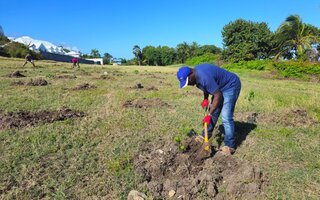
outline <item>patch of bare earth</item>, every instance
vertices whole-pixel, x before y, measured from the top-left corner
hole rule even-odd
[[[84,84],[77,85],[77,86],[72,89],[75,90],[85,90],[97,88],[96,87],[95,85],[92,85],[88,83],[84,83]]]
[[[67,108],[62,108],[56,111],[43,111],[35,112],[25,111],[11,112],[7,114],[0,116],[0,129],[10,128],[14,128],[27,127],[38,125],[36,124],[51,123],[57,121],[62,121],[70,118],[74,118],[83,117],[84,113],[79,111],[75,111]]]
[[[12,85],[20,85],[35,86],[45,86],[49,84],[45,79],[41,78],[35,78],[37,79],[32,79],[28,82],[20,81],[15,81],[10,84]]]
[[[41,78],[38,78],[33,80],[31,79],[28,83],[27,81],[26,85],[31,86],[43,86],[48,85],[48,83],[45,79]]]
[[[195,155],[201,145],[195,144],[194,137],[190,137],[186,143],[186,149],[184,152],[180,151],[177,145],[173,144],[167,144],[163,146],[154,147],[147,145],[149,149],[145,149],[144,153],[137,156],[134,161],[134,168],[137,174],[141,175],[143,182],[137,187],[141,191],[148,189],[155,199],[197,199],[201,198],[218,199],[255,199],[262,194],[265,183],[265,179],[260,169],[253,166],[247,162],[240,160],[233,156],[228,156],[218,152],[214,154],[210,157],[204,160],[197,160]]]
[[[130,100],[126,101],[123,105],[124,107],[129,108],[141,108],[145,109],[150,108],[169,107],[171,106],[167,103],[158,98],[153,99],[149,99],[143,98],[144,99]]]
[[[235,113],[235,119],[239,120],[240,121],[247,121],[248,123],[265,124],[275,124],[287,126],[298,127],[309,127],[314,125],[318,123],[318,122],[308,115],[307,111],[305,109],[299,108],[301,109],[288,110],[281,113],[269,114],[264,114],[252,112],[249,112]]]

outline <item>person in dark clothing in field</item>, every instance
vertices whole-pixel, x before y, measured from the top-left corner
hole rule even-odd
[[[24,62],[23,67],[29,62],[34,66],[32,67],[36,67],[34,63],[34,61],[31,55],[29,54],[28,53],[25,57],[25,64]]]
[[[210,108],[208,114],[204,117],[203,122],[208,124],[208,132],[210,137],[220,115],[221,113],[222,122],[225,132],[224,138],[224,142],[225,146],[220,149],[224,154],[234,154],[236,145],[235,142],[235,127],[233,117],[235,107],[241,88],[241,83],[240,79],[236,74],[214,65],[208,64],[201,64],[192,68],[185,66],[180,68],[177,73],[177,77],[180,82],[180,88],[184,88],[188,85],[191,86],[195,86],[203,92],[203,100],[201,104],[202,108]],[[211,105],[209,107],[209,95],[212,95]]]

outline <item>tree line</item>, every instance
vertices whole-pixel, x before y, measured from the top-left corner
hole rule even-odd
[[[310,24],[304,23],[298,15],[289,15],[274,33],[270,30],[266,22],[254,22],[242,19],[238,19],[225,25],[222,30],[223,44],[223,48],[221,49],[213,45],[206,45],[200,46],[195,42],[188,44],[185,42],[178,44],[176,48],[171,48],[167,46],[147,46],[142,49],[136,44],[133,48],[133,53],[136,64],[151,65],[170,65],[176,63],[186,63],[187,60],[195,57],[212,58],[206,54],[215,54],[220,55],[214,57],[229,62],[234,62],[255,60],[268,59],[295,59],[317,61],[320,56],[316,49],[320,50],[320,29]]]

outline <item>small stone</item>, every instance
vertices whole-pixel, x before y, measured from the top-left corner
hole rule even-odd
[[[157,153],[163,154],[164,152],[164,151],[160,149],[156,150],[159,152]]]
[[[146,200],[147,198],[147,196],[145,194],[135,190],[131,190],[128,195],[128,196],[127,200]]]
[[[168,197],[173,197],[174,196],[176,192],[174,190],[170,190],[168,194],[170,196]]]

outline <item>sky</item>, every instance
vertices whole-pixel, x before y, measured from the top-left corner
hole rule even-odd
[[[27,1],[19,0],[0,0],[0,23],[7,37],[14,37],[29,36],[35,39],[48,41],[57,45],[78,49],[83,53],[90,53],[92,49],[97,48],[101,55],[108,53],[117,58],[133,58],[132,49],[134,45],[138,45],[142,48],[148,45],[176,47],[178,43],[185,42],[190,43],[194,41],[201,45],[210,44],[223,47],[221,31],[225,25],[239,18],[256,22],[266,22],[271,31],[275,31],[284,20],[291,14],[298,14],[304,23],[308,23],[320,28],[320,0],[271,0],[267,1],[251,0],[127,0],[31,0]]]

